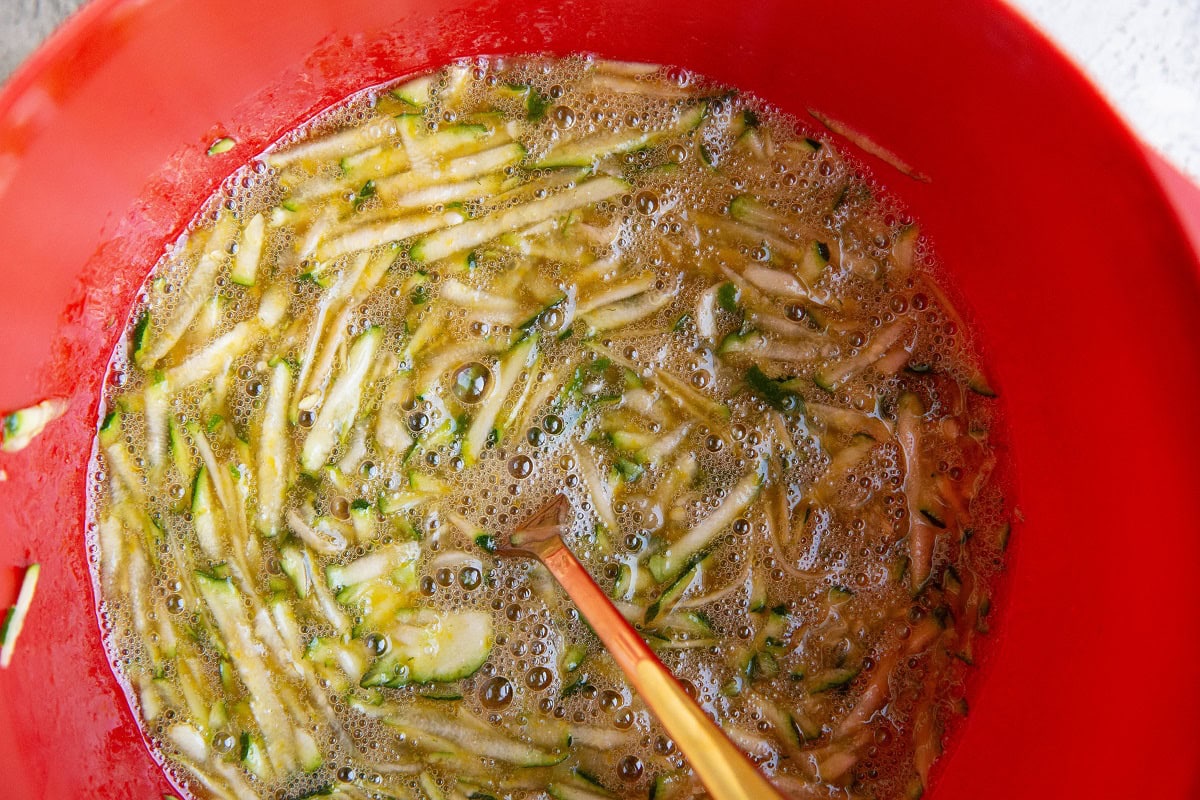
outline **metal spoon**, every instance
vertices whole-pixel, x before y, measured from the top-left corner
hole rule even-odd
[[[691,698],[630,624],[624,618],[567,547],[561,536],[570,506],[566,498],[560,494],[506,539],[497,541],[497,554],[532,556],[541,562],[557,580],[607,648],[634,688],[688,760],[714,800],[784,800],[782,796]]]

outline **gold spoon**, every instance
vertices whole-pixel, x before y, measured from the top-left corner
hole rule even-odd
[[[504,541],[502,537],[497,543],[497,554],[532,556],[542,563],[556,579],[597,634],[640,696],[688,760],[714,800],[784,800],[782,796],[691,698],[630,624],[624,618],[567,547],[561,536],[570,504],[564,496],[558,495]]]

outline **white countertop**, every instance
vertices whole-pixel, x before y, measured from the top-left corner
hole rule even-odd
[[[1038,23],[1096,82],[1139,134],[1195,180],[1200,181],[1200,3],[1195,0],[1008,0],[1013,5]]]
[[[1095,80],[1136,131],[1194,179],[1200,181],[1200,3],[1195,0],[1009,0],[1043,27]],[[60,21],[81,4],[83,0],[0,0],[0,77],[6,76]]]

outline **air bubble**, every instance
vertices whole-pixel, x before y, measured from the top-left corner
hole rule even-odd
[[[377,657],[384,655],[388,650],[390,646],[388,638],[384,635],[376,633],[372,633],[365,638],[364,642],[368,652]]]
[[[636,194],[634,200],[634,204],[639,213],[649,216],[653,215],[658,211],[660,202],[658,195],[650,191],[643,191]]]
[[[452,390],[456,397],[462,402],[470,404],[478,403],[485,395],[492,379],[490,370],[484,365],[478,362],[471,362],[459,368],[454,374],[452,382]]]
[[[462,588],[468,590],[472,590],[478,587],[481,582],[481,574],[479,570],[474,567],[468,566],[462,569],[459,574],[459,583]]]
[[[635,781],[641,777],[644,768],[641,760],[636,755],[630,755],[623,758],[618,765],[618,774],[622,780],[629,781]]]
[[[523,479],[529,477],[533,471],[533,462],[528,456],[522,455],[518,455],[510,460],[508,466],[508,471],[511,476],[518,479]]]
[[[225,732],[219,732],[213,736],[211,743],[214,751],[223,754],[231,753],[237,744],[237,740],[231,735]]]
[[[526,678],[526,685],[531,689],[538,691],[545,689],[550,685],[553,678],[553,674],[550,670],[543,667],[535,667],[528,672]]]
[[[494,677],[485,683],[481,691],[480,698],[485,708],[498,710],[506,707],[512,702],[514,694],[512,684],[504,677]]]
[[[559,128],[564,129],[568,129],[574,126],[576,120],[576,116],[574,110],[568,106],[560,105],[554,107],[551,114],[554,124]]]

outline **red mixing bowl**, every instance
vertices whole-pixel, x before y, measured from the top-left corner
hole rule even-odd
[[[1200,395],[1200,266],[1185,224],[1163,187],[1188,188],[1151,158],[1080,75],[1029,26],[996,0],[762,0],[755,2],[588,0],[392,0],[95,0],[51,39],[0,93],[0,407],[18,407],[49,396],[70,398],[70,411],[27,451],[0,459],[0,608],[12,602],[20,565],[42,562],[42,584],[12,668],[0,674],[0,787],[15,798],[157,798],[170,788],[146,750],[100,646],[84,544],[85,478],[104,368],[136,290],[157,257],[221,179],[295,124],[355,89],[471,54],[590,50],[611,57],[682,65],[748,90],[800,115],[813,107],[866,133],[932,179],[921,184],[868,157],[877,177],[922,219],[976,323],[1008,416],[1019,512],[1002,619],[967,721],[935,781],[935,798],[1200,798],[1200,595],[1194,590],[1200,561],[1200,429],[1192,406]],[[228,134],[239,144],[226,155],[207,157],[207,145]],[[1200,244],[1200,203],[1188,219]]]

